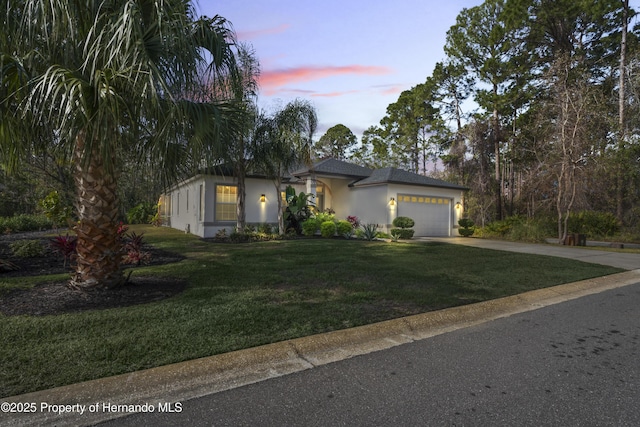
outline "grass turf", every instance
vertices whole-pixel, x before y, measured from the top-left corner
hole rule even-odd
[[[171,276],[187,280],[190,285],[182,294],[162,301],[130,307],[52,316],[0,316],[0,396],[9,396],[231,351],[313,334],[356,326],[408,315],[491,299],[621,271],[614,268],[559,258],[495,251],[438,243],[394,243],[320,239],[277,241],[235,245],[211,243],[167,228],[137,227],[136,232],[144,231],[147,241],[155,246],[186,255],[186,259],[178,263],[136,269],[134,275]],[[11,279],[0,281],[0,290],[17,286]],[[44,279],[40,276],[29,285]],[[26,286],[23,278],[19,286]]]

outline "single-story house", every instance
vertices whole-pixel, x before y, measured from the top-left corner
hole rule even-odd
[[[268,223],[277,225],[277,197],[284,198],[285,187],[292,185],[298,194],[301,190],[309,194],[319,210],[333,209],[337,219],[345,219],[349,216],[357,216],[362,224],[373,223],[378,224],[381,231],[389,232],[394,218],[404,216],[412,218],[415,222],[415,236],[456,236],[457,222],[463,211],[463,193],[466,187],[391,167],[371,169],[332,158],[327,158],[317,162],[310,167],[301,168],[284,177],[281,188],[276,188],[274,181],[262,175],[249,173],[246,178],[246,224]],[[213,172],[199,174],[179,183],[161,196],[160,203],[161,216],[166,225],[207,238],[214,237],[219,230],[226,229],[228,235],[236,225],[236,207],[237,185],[232,173],[217,167]]]

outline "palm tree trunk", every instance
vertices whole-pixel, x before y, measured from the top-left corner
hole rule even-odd
[[[82,132],[77,136],[74,154],[75,168],[74,172],[77,194],[76,205],[79,221],[75,228],[77,235],[77,261],[76,270],[71,282],[71,286],[78,289],[105,288],[116,287],[124,282],[124,277],[120,268],[120,263],[122,256],[122,245],[118,233],[117,222],[118,212],[117,181],[114,173],[107,171],[100,153],[97,149],[97,143],[90,147],[86,147],[86,133]],[[85,158],[84,153],[87,148],[92,151],[89,157]]]

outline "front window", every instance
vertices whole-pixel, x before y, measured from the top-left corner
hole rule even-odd
[[[215,215],[215,221],[236,221],[237,219],[236,205],[237,195],[237,186],[223,185],[216,185]]]

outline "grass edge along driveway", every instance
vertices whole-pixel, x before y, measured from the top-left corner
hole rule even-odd
[[[188,360],[299,337],[362,325],[409,315],[493,299],[537,289],[615,273],[620,269],[559,258],[488,250],[442,243],[399,243],[330,239],[306,239],[233,245],[213,243],[170,229],[141,226],[132,228],[137,232],[144,232],[148,242],[158,247],[185,255],[186,259],[176,263],[137,269],[133,274],[180,278],[188,281],[188,288],[179,295],[162,301],[130,307],[52,316],[0,316],[0,396],[4,397]],[[13,279],[0,279],[0,288],[15,286]],[[47,279],[40,277],[28,285]]]

